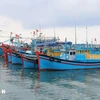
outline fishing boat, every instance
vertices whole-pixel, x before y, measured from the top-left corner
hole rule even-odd
[[[16,53],[12,52],[11,55],[11,60],[12,64],[22,64],[22,60],[19,53]]]
[[[37,57],[35,53],[36,49],[37,49],[35,40],[32,40],[31,46],[31,50],[27,50],[23,55],[23,53],[19,56],[21,56],[23,68],[38,68],[38,65],[37,60],[38,62]]]
[[[35,40],[33,38],[31,45],[31,51],[26,51],[26,54],[21,54],[21,56],[23,64],[23,68],[33,68],[37,69],[38,67],[38,61],[37,57],[35,53],[35,51],[42,52],[44,49],[45,48],[49,46],[45,45],[44,41],[39,39]],[[53,44],[51,45],[55,44],[52,42],[54,42],[52,38],[51,41],[50,39],[47,43],[46,41],[46,44],[50,45]],[[44,46],[45,46],[45,47],[44,48]]]
[[[37,53],[38,59],[38,66],[39,70],[60,70],[75,69],[85,69],[96,68],[100,68],[100,48],[95,48],[95,46],[91,46],[91,47],[84,45],[84,48],[82,44],[80,48],[80,44],[76,49],[74,47],[74,49],[72,48],[68,51],[61,53],[62,54],[58,57],[57,58],[54,54],[50,55],[40,54]]]
[[[4,52],[3,53],[1,42],[0,44],[0,56],[3,56]]]
[[[38,66],[38,60],[36,55],[34,54],[35,55],[25,54],[21,56],[23,64],[23,68],[36,68],[37,70]]]
[[[8,63],[11,63],[12,61],[12,57],[10,52],[7,53],[8,59]]]

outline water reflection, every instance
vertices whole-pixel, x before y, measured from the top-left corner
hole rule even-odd
[[[84,70],[74,70],[60,71],[42,71],[38,72],[38,70],[34,69],[22,69],[24,68],[20,65],[21,66],[16,65],[8,64],[8,69],[12,70],[13,73],[13,71],[17,72],[20,71],[21,73],[20,75],[22,79],[24,79],[28,78],[34,80],[35,80],[35,79],[40,81],[41,82],[51,82],[49,83],[54,82],[61,80],[68,80],[72,81],[71,80],[75,81],[84,82],[87,80],[88,76],[92,76],[91,77],[96,74],[99,74],[100,70],[100,69],[96,69]]]
[[[17,93],[16,98],[19,98],[20,100],[25,100],[33,98],[34,99],[41,100],[41,98],[44,100],[49,100],[53,99],[58,100],[64,99],[66,100],[66,98],[70,100],[73,100],[73,97],[75,97],[74,100],[83,99],[81,98],[85,97],[88,99],[86,100],[91,100],[91,98],[95,98],[97,99],[99,98],[99,94],[100,90],[99,91],[100,81],[100,71],[99,69],[81,70],[76,70],[58,71],[44,71],[38,72],[38,70],[32,69],[22,69],[24,68],[20,65],[16,65],[8,64],[6,68],[1,66],[1,68],[6,69],[4,70],[0,70],[1,71],[0,74],[1,75],[0,78],[3,82],[2,81],[1,86],[6,86],[7,89],[10,88],[10,90],[7,96],[9,97],[14,96],[14,92],[16,95]],[[96,88],[96,92],[95,90]],[[8,100],[10,100],[9,98]],[[20,98],[21,96],[21,99]]]
[[[20,65],[16,65],[8,64],[7,62],[3,62],[3,59],[0,59],[0,89],[6,89],[7,93],[4,97],[4,95],[0,95],[0,100],[39,100],[78,100],[99,100],[100,98],[100,69],[81,70],[76,70],[58,71],[44,71],[38,72],[38,70],[30,69],[22,69],[24,68]]]

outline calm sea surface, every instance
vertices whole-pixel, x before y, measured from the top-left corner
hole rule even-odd
[[[0,100],[100,100],[100,71],[99,69],[83,70],[76,70],[58,71],[43,71],[39,73],[37,70],[31,69],[22,69],[22,66],[17,65],[5,64],[2,58],[0,58]],[[6,94],[1,94],[1,90],[4,89],[5,89]]]

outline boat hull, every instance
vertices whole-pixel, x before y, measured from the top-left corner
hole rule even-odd
[[[28,58],[23,58],[23,67],[29,69],[27,68],[31,69],[29,68],[33,68],[37,69],[38,67],[38,65],[35,61],[27,59]]]
[[[60,59],[47,56],[41,55],[39,55],[38,58],[38,63],[39,61],[38,65],[40,70],[48,69],[49,70],[60,70],[75,69],[85,69],[96,68],[100,68],[100,61],[91,62],[73,61]]]
[[[0,56],[3,56],[4,53],[2,48],[0,46]]]
[[[20,55],[13,53],[11,54],[12,58],[12,64],[22,64],[22,60],[20,56]]]
[[[11,53],[7,53],[8,61],[10,64],[12,62],[12,58]]]

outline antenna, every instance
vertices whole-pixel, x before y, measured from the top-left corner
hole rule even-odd
[[[55,27],[54,30],[54,38],[56,41],[56,36]]]
[[[54,30],[54,37],[56,37],[55,27]]]
[[[87,29],[87,25],[86,27],[86,44],[88,44],[88,36]]]
[[[76,19],[75,21],[75,44],[77,44],[77,39],[76,28]]]
[[[65,38],[65,44],[67,42],[67,38]]]
[[[41,25],[39,24],[40,34],[41,32]]]

